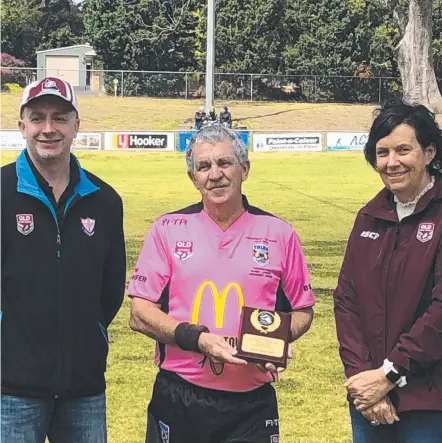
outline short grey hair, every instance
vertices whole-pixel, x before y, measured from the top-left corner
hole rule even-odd
[[[228,140],[232,142],[234,152],[239,163],[243,163],[248,161],[248,150],[241,140],[236,132],[231,129],[221,125],[212,125],[210,126],[205,126],[193,135],[186,151],[186,158],[187,170],[189,173],[194,172],[193,151],[196,145],[204,143],[214,144]]]

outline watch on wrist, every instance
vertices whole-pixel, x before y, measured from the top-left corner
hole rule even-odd
[[[393,384],[399,387],[403,387],[407,384],[406,377],[401,375],[392,362],[385,358],[382,368],[384,372],[385,377]]]

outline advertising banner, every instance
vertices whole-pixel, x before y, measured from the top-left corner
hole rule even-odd
[[[77,150],[97,150],[101,149],[102,143],[102,137],[101,133],[93,133],[79,132],[73,142],[72,149]]]
[[[364,132],[327,132],[326,137],[326,150],[331,151],[361,151],[363,150],[368,139],[368,133]]]
[[[177,150],[180,152],[185,152],[192,136],[196,131],[181,131],[177,133]]]
[[[254,151],[259,152],[282,151],[307,152],[322,151],[322,135],[319,131],[312,133],[253,133],[253,147]]]
[[[77,134],[77,138],[73,140],[72,149],[79,150],[96,150],[101,149],[101,133],[83,133],[81,132]],[[16,130],[1,130],[1,149],[8,150],[21,150],[26,148],[26,142],[23,137],[20,131]]]
[[[104,139],[104,149],[109,150],[135,150],[158,151],[173,151],[175,147],[174,132],[158,131],[151,131],[147,132],[143,131],[119,131],[117,132],[105,132]]]
[[[0,136],[0,146],[2,150],[21,150],[26,148],[26,142],[23,137],[20,131],[16,130],[2,130]]]
[[[196,131],[182,131],[177,133],[177,150],[180,152],[185,152],[192,136]],[[241,130],[243,131],[236,131],[239,137],[245,146],[248,148],[249,142],[249,131]]]

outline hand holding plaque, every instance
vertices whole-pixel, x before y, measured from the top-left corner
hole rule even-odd
[[[236,357],[243,359],[250,362],[262,364],[271,363],[276,367],[287,368],[288,349],[291,333],[291,315],[287,313],[249,307],[243,307],[242,311],[240,328],[238,340],[238,352]]]

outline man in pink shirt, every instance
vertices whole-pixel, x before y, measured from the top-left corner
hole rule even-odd
[[[230,443],[237,442],[270,443],[279,442],[279,422],[276,396],[271,382],[277,380],[278,372],[272,364],[256,365],[236,357],[236,346],[242,306],[248,306],[291,313],[291,341],[296,340],[309,329],[313,318],[314,297],[310,286],[308,270],[297,234],[289,224],[275,216],[250,205],[241,191],[243,181],[247,179],[250,167],[246,149],[234,131],[220,126],[210,126],[202,129],[192,137],[186,155],[188,174],[197,190],[201,193],[202,201],[179,211],[166,214],[157,219],[147,235],[128,289],[132,302],[130,325],[135,330],[157,340],[156,363],[159,369],[148,411],[147,443]]]

